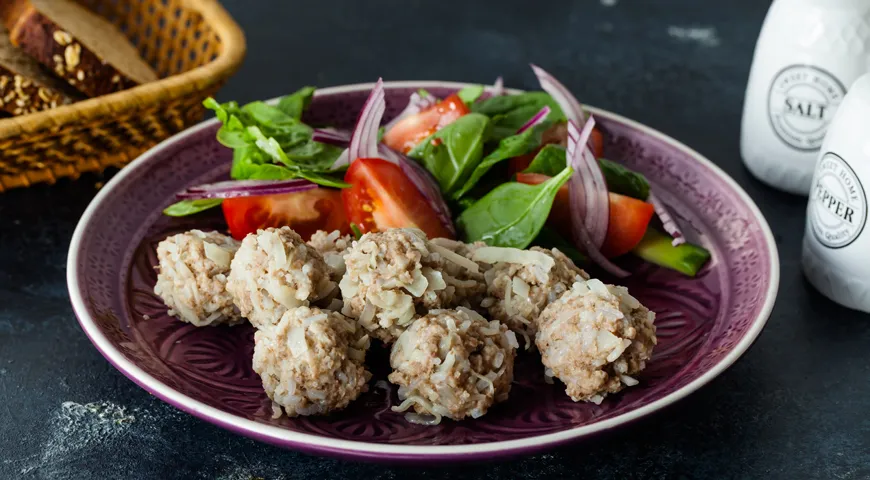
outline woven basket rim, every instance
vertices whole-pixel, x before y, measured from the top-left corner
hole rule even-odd
[[[221,51],[214,60],[185,72],[118,92],[85,100],[53,109],[21,116],[16,116],[0,120],[0,139],[10,138],[23,134],[61,127],[69,124],[85,122],[91,119],[123,111],[128,111],[141,106],[173,100],[204,89],[224,80],[239,68],[246,53],[246,43],[244,34],[239,26],[217,0],[187,0],[186,4],[188,8],[197,11],[214,30],[221,41]]]

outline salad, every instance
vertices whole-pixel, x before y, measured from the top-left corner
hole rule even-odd
[[[231,180],[192,187],[178,194],[180,201],[165,209],[166,216],[185,216],[220,207],[233,237],[239,239],[264,228],[289,226],[306,240],[318,230],[360,234],[399,228],[419,228],[430,238],[445,238],[520,249],[532,247],[557,248],[579,265],[592,263],[617,278],[630,274],[616,263],[621,256],[632,256],[694,277],[711,257],[704,247],[686,242],[677,221],[657,198],[643,175],[605,157],[606,135],[566,87],[541,68],[532,66],[543,90],[508,95],[499,79],[493,86],[468,86],[442,99],[422,90],[412,94],[404,111],[383,125],[385,106],[383,82],[378,80],[360,113],[354,131],[311,127],[302,120],[316,88],[307,86],[272,105],[258,101],[241,106],[235,102],[219,103],[210,97],[204,103],[222,123],[216,139],[233,151]]]

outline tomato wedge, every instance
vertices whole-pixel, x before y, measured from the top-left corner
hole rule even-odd
[[[352,163],[344,179],[353,186],[342,190],[342,197],[347,218],[358,226],[364,232],[385,230],[391,228],[418,228],[426,233],[429,238],[443,237],[452,238],[449,227],[442,224],[434,208],[406,175],[399,166],[380,158],[360,158]]]
[[[609,258],[618,257],[629,252],[641,242],[654,213],[653,204],[610,192],[609,197],[609,220],[607,234],[601,250],[603,254]],[[559,189],[548,219],[548,223],[563,235],[570,236],[570,197],[568,185],[564,185]],[[551,177],[541,174],[517,173],[517,182],[534,185],[542,183]]]
[[[638,245],[644,236],[650,221],[654,213],[654,206],[647,202],[626,196],[613,193],[609,193],[609,220],[607,234],[601,250],[603,254],[609,258],[617,257],[628,253]]]
[[[302,192],[283,194],[225,199],[222,203],[223,213],[233,238],[241,240],[248,234],[264,228],[289,226],[306,240],[318,230],[334,231],[338,230],[345,234],[351,231],[343,208],[340,189],[318,188]]]
[[[565,147],[567,140],[567,129],[566,124],[560,123],[545,131],[542,137],[542,146],[549,144],[559,144]],[[533,152],[525,155],[513,158],[509,162],[509,173],[513,175],[527,169],[540,150],[540,148]],[[597,127],[592,130],[589,141],[590,147],[596,159],[603,157],[603,136]]]
[[[453,94],[433,106],[414,115],[404,118],[385,133],[382,140],[384,144],[397,151],[407,153],[425,139],[443,127],[451,123],[460,117],[469,113],[469,109],[457,94]]]

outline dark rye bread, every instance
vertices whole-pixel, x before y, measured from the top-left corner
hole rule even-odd
[[[123,34],[109,22],[71,0],[0,0],[0,18],[9,30],[11,42],[81,92],[90,97],[96,97],[157,80],[157,76]]]
[[[81,95],[64,82],[54,77],[44,70],[41,65],[11,44],[8,37],[8,31],[0,24],[0,110],[16,115],[32,113],[57,107],[81,99]]]

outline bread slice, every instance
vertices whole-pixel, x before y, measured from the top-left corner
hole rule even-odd
[[[148,64],[140,57],[138,52],[122,33],[106,20],[72,0],[0,0],[0,18],[9,30],[11,42],[36,60],[49,68],[75,88],[89,97],[99,96],[157,80],[157,76]]]
[[[52,76],[37,62],[11,44],[8,37],[8,31],[0,24],[0,110],[16,115],[32,113],[52,108],[81,99],[81,95],[64,82]]]

